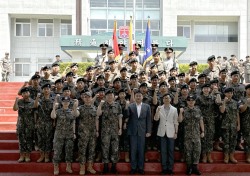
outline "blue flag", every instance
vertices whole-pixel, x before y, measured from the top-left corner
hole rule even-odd
[[[150,29],[150,21],[148,20],[146,32],[145,43],[144,48],[145,54],[143,59],[143,63],[147,60],[151,60],[152,58],[152,48],[151,44]]]

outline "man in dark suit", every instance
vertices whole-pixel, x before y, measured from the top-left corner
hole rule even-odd
[[[137,167],[138,169],[138,173],[140,174],[144,174],[144,157],[145,141],[145,137],[150,137],[151,135],[152,122],[151,121],[151,112],[150,107],[148,104],[142,103],[143,96],[141,92],[138,90],[134,90],[134,92],[135,102],[129,105],[128,110],[128,131],[127,131],[130,138],[131,165],[131,169],[130,174],[135,174],[136,172]]]

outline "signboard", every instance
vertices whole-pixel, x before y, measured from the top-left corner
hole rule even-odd
[[[119,29],[119,34],[118,38],[122,39],[126,39],[129,38],[129,26],[120,26]]]

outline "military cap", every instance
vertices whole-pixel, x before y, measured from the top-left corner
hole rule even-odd
[[[244,58],[249,58],[250,56],[249,55]]]
[[[240,75],[238,74],[240,74],[239,71],[236,70],[232,72],[231,73],[230,75],[232,76],[236,74]]]
[[[227,60],[227,57],[225,56],[222,57],[224,58],[222,59]]]
[[[122,67],[120,70],[120,72],[125,71],[127,71],[127,67]]]
[[[168,79],[168,83],[169,82],[173,80],[176,81],[176,77],[172,76],[171,75]]]
[[[63,96],[61,100],[64,101],[68,101],[69,102],[70,101],[70,97],[66,96],[64,98]]]
[[[109,65],[113,63],[115,63],[117,62],[113,59],[109,60],[108,63]]]
[[[98,46],[102,48],[107,48],[108,46],[108,44],[104,43],[103,43]]]
[[[97,80],[104,79],[104,75],[100,74],[102,75],[98,75]]]
[[[90,97],[92,97],[92,92],[88,91],[86,91],[82,94]]]
[[[160,52],[158,51],[155,52],[151,55],[155,56],[159,56],[160,54]]]
[[[106,66],[104,70],[105,73],[107,71],[112,69],[111,68],[110,66]]]
[[[139,87],[148,87],[147,83],[143,82],[144,83],[141,83]]]
[[[151,44],[152,49],[153,47],[158,48],[158,44],[154,43]]]
[[[129,54],[129,56],[136,55],[135,51],[131,51]]]
[[[176,70],[177,72],[178,68],[177,67],[173,67],[169,70],[171,71]]]
[[[23,87],[20,92],[21,92],[21,94],[25,92],[29,92],[30,91],[28,87]]]
[[[249,84],[245,86],[245,90],[248,90],[246,89],[250,88],[250,84]]]
[[[77,82],[77,83],[81,81],[85,83],[87,82],[86,79],[82,78],[78,78],[76,82]]]
[[[160,75],[165,74],[166,76],[166,71],[164,70],[160,70],[159,72],[158,70],[158,75]]]
[[[126,93],[126,89],[122,88],[118,91],[118,94],[122,92]]]
[[[179,73],[178,76],[179,77],[185,77],[185,73],[181,72],[183,73]]]
[[[157,69],[157,65],[153,63],[150,64],[150,69],[152,69],[156,67]]]
[[[225,88],[224,93],[233,92],[234,92],[234,88],[230,87],[226,87],[228,88]]]
[[[173,52],[174,51],[173,48],[168,47],[164,49],[165,52],[169,52],[169,51]]]
[[[146,71],[145,70],[141,70],[139,73],[140,77],[141,75],[145,75],[146,73]]]
[[[52,65],[52,67],[59,66],[59,63],[57,62],[53,62],[55,63],[52,63],[51,67]]]
[[[199,64],[195,61],[191,61],[193,62],[190,62],[189,66],[197,65]]]
[[[138,89],[133,89],[134,94],[139,94],[137,93],[142,94],[142,92]]]
[[[113,82],[114,83],[122,80],[120,79],[122,78],[118,77],[114,79]]]
[[[119,49],[124,49],[125,45],[123,44],[118,44]]]
[[[137,43],[135,44],[135,48],[141,48],[141,44]]]
[[[231,57],[236,57],[236,55],[232,54]]]
[[[101,65],[98,65],[94,66],[94,69],[98,69],[102,68]]]
[[[9,55],[9,52],[5,52],[5,55]]]
[[[219,73],[225,72],[226,74],[228,71],[226,68],[221,70],[220,71]]]
[[[189,89],[189,86],[186,84],[185,84],[181,86],[181,90],[184,89]]]
[[[36,74],[32,76],[31,79],[32,80],[36,79],[40,79],[40,75],[36,75]]]
[[[202,85],[202,89],[204,88],[208,88],[206,87],[210,88],[211,85],[208,83],[206,83]]]
[[[55,84],[59,83],[63,83],[64,82],[63,79],[57,79],[55,82]]]
[[[134,58],[130,60],[130,63],[137,62],[138,62],[136,58]]]
[[[195,101],[196,100],[196,96],[194,95],[188,95],[187,97],[187,101]]]
[[[60,57],[60,55],[56,55],[55,57]]]
[[[208,57],[207,61],[214,61],[216,59],[214,55],[212,55]]]
[[[151,78],[151,80],[155,79],[159,79],[158,75],[153,75]]]
[[[108,89],[105,91],[105,95],[112,94],[114,94],[114,90],[112,89]]]
[[[115,52],[113,51],[115,50],[112,49],[108,50],[107,54],[108,52],[108,54],[112,52],[113,53]]]
[[[210,81],[210,84],[219,83],[219,80],[218,79],[214,79]]]
[[[70,77],[69,76],[73,77],[74,76],[73,72],[68,72],[66,75],[66,77]]]
[[[62,91],[69,90],[71,90],[70,87],[66,86],[64,87],[63,87]]]
[[[138,75],[136,74],[132,74],[130,77],[130,79],[133,79],[138,78]]]
[[[166,96],[172,97],[171,96],[171,94],[169,93],[165,93],[162,97],[162,98]]]
[[[164,81],[160,83],[159,86],[159,87],[164,86],[162,85],[169,86],[166,84],[168,83]]]
[[[188,83],[189,85],[192,81],[193,82],[197,83],[197,79],[195,78],[191,78]]]
[[[104,87],[100,87],[97,91],[97,92],[101,92],[101,91],[105,92],[106,89]]]
[[[202,73],[202,75],[201,73],[198,77],[198,79],[205,77],[206,79],[207,75]]]
[[[47,69],[50,69],[50,66],[46,65],[43,67],[42,68],[43,71]]]
[[[47,88],[45,87],[51,88],[51,84],[47,83],[45,84],[40,88],[42,89]]]
[[[76,66],[78,67],[79,65],[76,63],[72,63],[70,66],[71,69],[73,67]]]
[[[86,69],[86,71],[89,71],[94,69],[94,67],[92,66],[88,66]]]

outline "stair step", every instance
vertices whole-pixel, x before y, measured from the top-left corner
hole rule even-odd
[[[18,142],[20,141],[16,140],[0,140],[0,150],[18,150]]]
[[[2,131],[0,129],[0,140],[17,140],[16,130],[12,130],[6,131],[8,130]]]
[[[17,122],[17,116],[19,115],[15,114],[0,114],[0,122]]]
[[[0,116],[3,116],[5,114],[17,114],[17,111],[15,111],[14,112],[13,107],[0,107]]]
[[[0,125],[0,131],[12,131],[16,130],[16,122],[7,122],[5,123],[1,122]]]
[[[1,88],[6,87],[16,87],[21,86],[25,83],[23,82],[1,82],[0,84]]]
[[[15,89],[15,94],[13,91],[13,93],[8,91],[6,94],[2,94],[4,93],[0,94],[1,99],[0,100],[4,100],[8,99],[11,100],[15,100],[17,96],[20,98],[22,97],[17,95],[17,91]]]
[[[11,100],[7,99],[9,100],[0,100],[0,107],[13,107],[15,100],[16,99]]]

